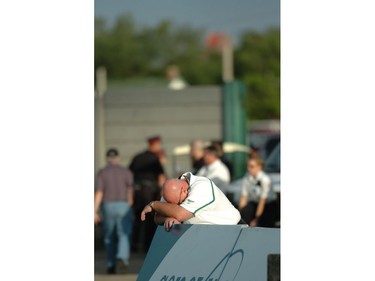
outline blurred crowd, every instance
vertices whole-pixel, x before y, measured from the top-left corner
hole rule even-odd
[[[128,168],[120,164],[120,154],[117,148],[110,148],[106,153],[107,165],[98,171],[96,176],[94,221],[96,225],[103,227],[104,245],[107,257],[107,274],[124,273],[128,272],[130,252],[148,251],[157,226],[150,215],[143,223],[140,219],[142,209],[151,201],[160,200],[162,187],[167,178],[165,168],[167,156],[162,146],[162,140],[160,136],[154,136],[147,139],[147,149],[138,153],[131,160]],[[264,160],[257,149],[253,147],[250,151],[247,160],[247,171],[240,180],[241,186],[241,194],[239,202],[235,202],[228,196],[233,205],[239,210],[243,221],[251,227],[274,227],[277,219],[277,196],[270,178],[264,171]],[[191,171],[193,175],[209,177],[225,194],[233,179],[233,163],[224,156],[223,142],[216,140],[207,143],[202,140],[193,140],[190,144]]]

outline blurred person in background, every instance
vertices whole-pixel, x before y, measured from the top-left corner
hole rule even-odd
[[[165,182],[166,178],[167,178],[167,174],[165,172],[165,167],[167,163],[167,156],[164,150],[162,149],[160,149],[156,154],[159,160],[159,161],[163,168],[164,172],[164,179],[161,179],[160,183]],[[160,191],[160,197],[162,196],[161,193],[161,188]]]
[[[204,166],[198,171],[196,175],[210,178],[223,192],[230,182],[230,174],[229,170],[225,164],[220,160],[220,155],[218,149],[214,145],[210,145],[204,149]]]
[[[130,252],[130,242],[129,238],[132,230],[133,214],[131,207],[133,204],[133,175],[131,171],[123,166],[119,165],[119,154],[117,149],[112,148],[108,150],[106,155],[108,163],[106,167],[100,170],[97,175],[95,196],[94,201],[94,217],[95,225],[103,220],[104,232],[104,243],[107,257],[107,274],[124,273],[128,271]],[[98,215],[102,206],[102,215]]]
[[[135,192],[134,201],[134,210],[136,217],[139,217],[144,206],[146,204],[151,201],[160,199],[161,188],[166,178],[163,167],[158,157],[158,153],[162,150],[161,145],[161,138],[158,136],[148,138],[148,149],[136,155],[132,160],[130,166],[129,166],[134,175],[134,188]],[[146,220],[143,225],[139,219],[134,220],[132,240],[132,250],[137,251],[142,228],[144,227],[144,235],[143,246],[145,251],[147,252],[151,243],[154,234],[156,230],[156,226],[153,222],[152,218]]]
[[[232,179],[233,175],[233,165],[231,161],[227,159],[224,155],[223,141],[219,140],[213,140],[212,143],[217,149],[219,153],[220,159],[227,167],[230,173],[230,176]]]
[[[248,172],[242,180],[242,194],[239,205],[239,209],[242,217],[250,226],[254,227],[258,226],[263,227],[274,227],[276,212],[276,195],[273,190],[270,178],[263,170],[263,161],[259,158],[254,157],[248,159]]]
[[[156,153],[157,156],[160,162],[163,167],[166,165],[167,161],[167,159],[165,151],[162,149]]]
[[[193,140],[190,144],[190,154],[192,165],[192,173],[195,175],[198,171],[199,169],[203,167],[204,163],[204,158],[203,160],[205,144],[204,143],[202,140]]]
[[[175,65],[171,65],[167,67],[166,75],[168,80],[169,80],[168,88],[172,90],[181,90],[187,87],[187,83],[186,82],[181,76],[179,67]]]

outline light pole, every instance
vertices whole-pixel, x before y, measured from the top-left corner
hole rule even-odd
[[[212,33],[207,37],[206,41],[208,48],[219,51],[221,52],[222,60],[222,78],[223,82],[230,82],[234,80],[233,63],[233,46],[232,41],[229,35],[224,33]]]
[[[105,67],[99,67],[96,71],[96,80],[95,103],[95,172],[97,172],[99,168],[104,166],[105,164],[105,122],[104,99],[104,95],[107,89],[107,73]]]
[[[233,70],[233,47],[231,39],[228,35],[224,34],[222,36],[222,42],[221,46],[222,52],[222,78],[224,82],[229,82],[233,81],[234,77]]]

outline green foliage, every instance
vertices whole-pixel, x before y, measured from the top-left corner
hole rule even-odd
[[[162,21],[157,26],[151,27],[136,28],[132,17],[128,15],[124,15],[117,20],[113,28],[107,29],[103,20],[99,19],[95,19],[95,67],[102,66],[106,66],[109,79],[128,79],[142,77],[165,77],[165,72],[168,65],[175,64],[179,67],[183,76],[191,85],[202,84],[217,84],[220,80],[221,71],[220,64],[220,56],[217,54],[212,54],[206,50],[202,43],[203,31],[186,26],[176,26],[168,21]]]
[[[145,57],[140,52],[141,41],[137,40],[133,21],[130,16],[122,16],[117,21],[113,28],[109,31],[103,28],[103,23],[99,22],[94,22],[99,25],[99,31],[95,33],[95,68],[102,65],[106,67],[110,78],[141,76],[147,74],[147,62]]]
[[[234,53],[235,63],[236,77],[245,82],[248,89],[248,102],[247,107],[249,119],[259,119],[280,118],[280,34],[279,29],[272,29],[262,34],[252,32],[243,34],[241,44]]]
[[[164,78],[167,66],[173,64],[179,66],[183,78],[191,85],[200,85],[221,84],[221,57],[219,53],[208,50],[203,43],[204,30],[193,28],[189,26],[177,26],[168,21],[162,21],[158,25],[141,27],[135,25],[133,18],[129,15],[120,16],[112,28],[108,28],[104,20],[99,18],[95,18],[95,67],[106,66],[109,79],[114,80],[132,80],[142,78]],[[263,119],[279,117],[280,113],[280,34],[279,29],[273,29],[263,33],[257,33],[251,32],[243,34],[241,42],[234,52],[234,66],[236,79],[245,81],[248,91],[248,118],[253,119]]]

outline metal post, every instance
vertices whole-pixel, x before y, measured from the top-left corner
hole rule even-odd
[[[107,76],[105,67],[99,67],[96,71],[96,80],[95,103],[95,173],[99,169],[104,166],[106,162],[105,155],[105,122],[104,99],[104,95],[107,89]]]
[[[227,35],[223,35],[222,38],[222,78],[224,82],[229,82],[233,81],[234,77],[233,70],[233,46],[230,37]]]

